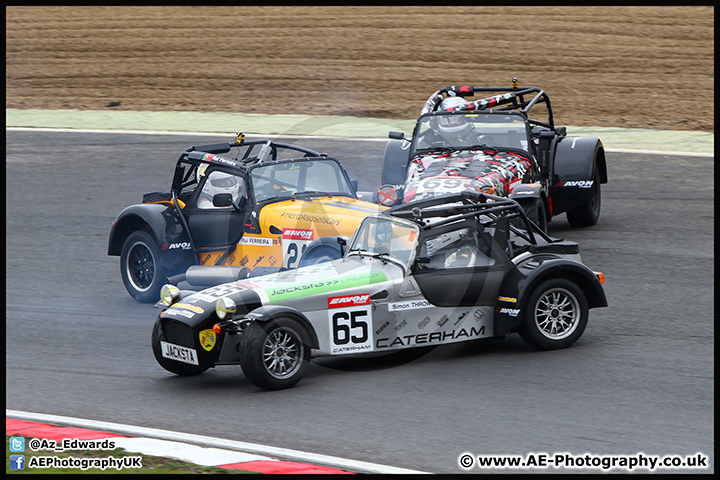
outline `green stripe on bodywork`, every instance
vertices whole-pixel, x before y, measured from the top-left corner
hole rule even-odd
[[[384,273],[380,271],[361,274],[351,275],[310,282],[291,285],[283,288],[268,288],[264,290],[268,297],[270,303],[279,302],[307,296],[326,293],[383,282],[388,280]]]

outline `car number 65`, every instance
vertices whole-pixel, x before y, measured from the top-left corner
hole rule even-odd
[[[372,321],[370,305],[350,307],[344,309],[330,310],[329,315],[331,335],[331,354],[337,354],[356,353],[362,351],[369,351],[373,349],[373,342],[371,326]]]

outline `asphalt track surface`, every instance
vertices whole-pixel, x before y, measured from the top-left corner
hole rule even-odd
[[[125,291],[119,275],[119,258],[106,256],[110,223],[123,207],[140,201],[144,192],[168,190],[175,160],[186,146],[230,140],[227,136],[209,137],[175,135],[25,131],[6,131],[6,405],[8,409],[128,424],[281,447],[436,473],[463,473],[457,462],[462,453],[524,456],[530,453],[614,455],[709,455],[710,468],[691,473],[714,473],[714,158],[608,152],[609,184],[603,185],[601,222],[588,229],[573,229],[559,216],[549,225],[550,234],[579,242],[584,263],[605,274],[609,308],[591,310],[588,329],[572,348],[551,352],[536,352],[517,337],[434,348],[419,356],[378,361],[365,358],[328,358],[314,361],[306,377],[294,389],[265,392],[248,383],[239,367],[217,367],[196,378],[171,376],[157,364],[150,349],[150,336],[157,309],[134,301]],[[383,142],[363,140],[288,140],[337,156],[362,189],[372,189],[379,181]],[[600,470],[510,470],[473,468],[469,473],[571,472],[596,473]]]

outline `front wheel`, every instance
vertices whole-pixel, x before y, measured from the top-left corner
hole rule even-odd
[[[520,327],[519,332],[522,338],[529,344],[537,348],[547,350],[565,348],[570,346],[578,340],[586,327],[588,319],[588,305],[584,294],[578,286],[565,279],[555,278],[544,281],[536,287],[530,295],[525,305],[523,322]]]
[[[294,386],[303,376],[309,364],[311,350],[302,334],[303,330],[296,322],[288,319],[279,319],[261,323],[253,321],[245,330],[240,346],[240,361],[243,372],[248,380],[256,386],[269,390],[285,389]]]
[[[159,301],[159,295],[167,273],[161,263],[159,250],[155,241],[152,236],[144,231],[135,231],[128,236],[121,249],[121,274],[123,282],[129,294],[141,303],[153,303]]]
[[[534,223],[545,233],[547,233],[547,218],[545,208],[542,199],[538,198],[531,198],[527,199],[518,199],[517,202],[523,209],[528,219]],[[518,219],[516,227],[517,226],[524,229],[525,227],[524,223]]]

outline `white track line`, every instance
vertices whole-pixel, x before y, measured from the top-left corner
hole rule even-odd
[[[158,131],[140,130],[107,130],[55,128],[13,127],[6,127],[6,131],[33,131],[52,132],[75,133],[105,133],[128,134],[167,135],[190,136],[217,136],[226,137],[232,134],[226,133],[193,132]],[[245,135],[250,137],[269,138],[274,138],[276,137],[294,139],[342,140],[349,141],[378,142],[387,142],[388,138],[368,137],[317,136],[303,135],[265,134],[252,133]],[[667,151],[625,149],[605,148],[606,152],[623,153],[684,156],[707,157],[714,157],[714,153],[706,153]]]
[[[22,131],[74,133],[87,133],[136,134],[159,135],[196,136],[219,136],[227,138],[235,133],[189,132],[167,131],[137,130],[85,129],[53,128],[40,127],[6,127],[6,131]],[[279,138],[304,139],[344,140],[359,141],[364,141],[387,142],[388,138],[370,137],[358,137],[324,136],[298,135],[274,134],[249,133],[244,136],[248,137],[269,138],[281,137]]]
[[[220,439],[206,436],[168,431],[157,429],[53,415],[41,414],[11,410],[6,410],[6,417],[15,419],[70,426],[121,434],[137,437],[143,437],[184,442],[192,444],[241,452],[276,457],[281,459],[327,466],[358,473],[377,474],[426,474],[430,472],[425,472],[347,459],[342,458],[244,442]]]

